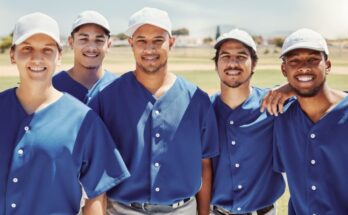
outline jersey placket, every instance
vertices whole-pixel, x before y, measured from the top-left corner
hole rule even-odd
[[[318,194],[317,193],[320,188],[318,182],[319,177],[320,179],[320,174],[322,174],[318,165],[319,165],[318,161],[319,155],[319,142],[317,141],[318,137],[318,132],[317,132],[312,128],[308,133],[307,138],[308,144],[307,155],[305,159],[306,164],[307,168],[307,176],[306,180],[307,188],[306,187],[307,192],[308,202],[310,206],[309,208],[310,208],[309,214],[317,214],[318,212],[314,205],[317,205],[317,199],[320,198]]]
[[[227,147],[229,151],[230,169],[230,170],[232,174],[232,185],[234,189],[234,196],[238,196],[239,194],[243,189],[243,183],[240,172],[241,165],[240,162],[240,157],[238,151],[239,151],[241,146],[238,140],[237,132],[238,128],[238,123],[235,118],[233,113],[228,118],[226,122],[227,140]],[[234,204],[233,205],[233,210],[236,211],[242,211],[242,207],[238,205]]]
[[[151,121],[152,119],[151,128],[151,161],[150,165],[151,165],[150,169],[151,173],[151,200],[154,201],[158,200],[159,198],[162,187],[160,183],[159,185],[160,180],[158,180],[158,176],[159,172],[162,167],[162,163],[161,156],[164,149],[164,140],[163,142],[164,134],[164,130],[162,126],[163,124],[163,120],[161,114],[161,110],[158,104],[159,103],[155,103],[152,110],[151,115]]]
[[[32,116],[27,116],[21,124],[17,138],[18,143],[14,149],[12,157],[11,168],[8,177],[7,184],[6,197],[6,201],[7,213],[5,214],[11,214],[15,213],[17,207],[19,207],[21,195],[21,186],[25,186],[22,181],[25,176],[24,166],[28,161],[30,157],[30,150],[29,148],[31,144],[32,127],[30,123],[32,119]]]

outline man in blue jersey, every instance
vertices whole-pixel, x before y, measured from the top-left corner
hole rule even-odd
[[[96,11],[84,11],[78,15],[72,26],[71,34],[68,39],[69,44],[74,53],[74,66],[67,71],[62,71],[53,77],[53,84],[55,88],[63,92],[66,92],[72,95],[84,103],[88,104],[91,99],[101,90],[116,78],[116,75],[104,69],[102,64],[107,51],[111,45],[109,24],[106,18]]]
[[[253,39],[246,31],[235,29],[220,36],[215,45],[216,53],[214,59],[216,68],[220,81],[221,93],[212,96],[212,100],[217,118],[220,142],[220,155],[213,159],[214,182],[212,196],[212,214],[216,215],[227,214],[247,214],[270,215],[276,214],[274,206],[275,201],[283,194],[285,185],[281,174],[273,171],[272,164],[273,117],[267,113],[260,112],[260,105],[269,90],[252,86],[250,82],[256,66],[258,58],[256,52],[256,45]]]
[[[168,71],[167,63],[169,52],[175,41],[171,33],[171,22],[166,11],[146,7],[132,15],[129,21],[129,27],[126,33],[129,37],[129,43],[133,51],[136,63],[136,70],[124,74],[108,86],[91,102],[91,106],[102,118],[109,129],[132,176],[119,186],[107,193],[108,199],[108,214],[137,215],[150,214],[154,215],[175,214],[193,215],[197,213],[201,215],[209,214],[209,210],[211,187],[211,163],[210,158],[216,156],[219,150],[215,115],[211,104],[208,95],[194,85]]]
[[[80,209],[80,203],[83,187],[88,197],[83,211],[84,215],[101,215],[106,213],[105,192],[122,181],[130,175],[119,154],[107,129],[98,116],[89,108],[71,96],[57,91],[52,85],[52,75],[61,58],[61,50],[58,24],[50,17],[41,13],[33,13],[22,17],[16,23],[13,35],[13,45],[10,52],[11,63],[16,64],[19,72],[20,83],[18,88],[9,89],[0,93],[0,214],[28,214],[37,215],[60,214],[77,214]]]
[[[297,100],[293,102],[284,114],[276,118],[274,126],[275,130],[274,134],[274,169],[280,172],[286,172],[290,192],[289,215],[316,214],[348,214],[348,186],[347,182],[348,174],[347,168],[348,156],[347,132],[348,128],[348,98],[347,93],[329,87],[325,80],[331,69],[331,63],[329,59],[329,51],[325,39],[318,33],[309,29],[300,29],[287,37],[282,48],[281,57],[283,61],[281,67],[283,74],[292,88],[296,92]]]

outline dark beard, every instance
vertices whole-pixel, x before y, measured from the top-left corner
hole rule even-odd
[[[304,92],[304,91],[299,90],[294,87],[289,83],[289,84],[296,94],[301,97],[306,98],[313,97],[317,95],[319,91],[320,92],[322,90],[324,85],[326,81],[326,77],[322,82],[321,84],[316,87],[314,87],[314,88]]]
[[[243,84],[249,81],[254,73],[255,72],[251,72],[248,78],[246,78],[246,80],[239,82],[237,82],[233,84],[231,84],[227,82],[223,81],[224,84],[230,88],[237,88]]]
[[[138,67],[147,74],[154,74],[156,73],[167,65],[167,61],[163,62],[165,63],[159,65],[158,67],[151,69],[149,69],[145,67],[140,64],[137,64]]]

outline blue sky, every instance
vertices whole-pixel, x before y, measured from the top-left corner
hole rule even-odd
[[[128,0],[124,1],[114,0],[38,0],[0,0],[0,36],[8,35],[11,32],[16,21],[19,17],[28,13],[39,11],[48,14],[58,21],[63,36],[68,35],[72,23],[79,13],[83,11],[92,9],[98,11],[108,18],[113,33],[117,33],[124,32],[128,23],[128,19],[131,14],[145,6],[156,7],[168,11],[173,23],[173,29],[184,27],[188,28],[193,36],[215,36],[216,25],[223,25],[222,30],[225,31],[235,27],[248,30],[252,34],[262,35],[266,37],[270,35],[285,35],[301,27],[307,27],[322,33],[325,37],[330,39],[343,38],[348,38],[348,0],[142,0]]]

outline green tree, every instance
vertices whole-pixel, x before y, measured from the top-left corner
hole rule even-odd
[[[189,35],[189,30],[186,28],[179,28],[181,29],[177,29],[172,31],[172,35],[177,35],[175,36],[184,35]]]
[[[3,53],[12,46],[12,34],[11,34],[7,36],[6,36],[2,38],[1,37],[0,44],[0,53]]]

